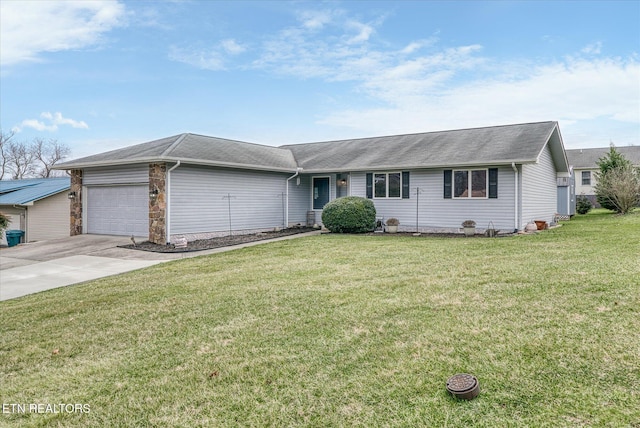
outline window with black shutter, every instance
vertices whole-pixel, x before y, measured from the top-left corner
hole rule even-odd
[[[444,170],[444,198],[447,199],[451,199],[452,197],[452,170]]]
[[[498,169],[496,168],[491,168],[487,171],[489,171],[489,186],[488,197],[492,199],[498,198]]]
[[[402,198],[405,199],[409,199],[410,197],[410,177],[409,179],[410,174],[409,171],[403,171],[402,174]]]
[[[386,172],[366,173],[366,194],[368,199],[401,199],[410,198],[409,193],[409,174],[408,170],[403,172]]]
[[[366,196],[369,200],[373,198],[373,174],[371,173],[367,173],[366,176]]]

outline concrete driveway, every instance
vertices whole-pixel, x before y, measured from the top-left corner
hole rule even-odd
[[[7,300],[38,292],[148,267],[163,262],[178,259],[212,254],[275,241],[292,239],[321,233],[315,231],[272,239],[201,251],[182,253],[158,253],[120,248],[117,246],[131,244],[130,238],[121,236],[89,235],[80,235],[67,238],[24,244],[9,248],[0,248],[0,301]],[[139,238],[141,243],[146,238]]]
[[[50,289],[87,281],[138,269],[176,258],[170,255],[118,248],[116,246],[131,244],[130,237],[94,235],[80,235],[72,237],[24,244],[13,247],[0,249],[0,300],[6,300]]]

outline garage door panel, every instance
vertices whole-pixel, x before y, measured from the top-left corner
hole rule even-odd
[[[98,234],[148,236],[148,185],[132,185],[130,186],[118,186],[88,187],[87,192],[87,229],[88,233]]]

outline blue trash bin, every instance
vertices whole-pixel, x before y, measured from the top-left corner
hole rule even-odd
[[[21,239],[24,235],[24,231],[20,230],[7,230],[5,233],[8,247],[12,247],[19,244]]]

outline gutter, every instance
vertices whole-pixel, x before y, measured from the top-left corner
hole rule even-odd
[[[108,161],[100,161],[81,163],[72,163],[73,161],[55,167],[54,169],[65,170],[91,168],[91,167],[112,166],[139,164],[177,162],[183,161],[188,164],[211,166],[225,168],[278,172],[290,172],[294,171],[294,167],[273,167],[269,166],[218,161],[205,161],[200,159],[184,158],[178,158],[167,156],[159,156],[161,157],[138,158],[123,159]]]
[[[294,178],[298,176],[303,169],[304,168],[298,167],[296,170],[295,174],[286,179],[286,185],[285,206],[285,223],[284,227],[287,228],[289,227],[289,181]]]
[[[518,206],[518,201],[519,197],[518,190],[519,186],[518,179],[518,170],[514,162],[512,162],[511,166],[514,172],[515,181],[514,196],[515,194],[514,201],[514,233],[517,233],[519,229],[518,218],[519,213]]]
[[[165,224],[166,235],[165,240],[170,244],[170,227],[171,223],[170,208],[170,180],[171,172],[181,165],[181,163],[179,159],[176,164],[168,170],[167,170],[165,187],[166,185],[166,226]]]

